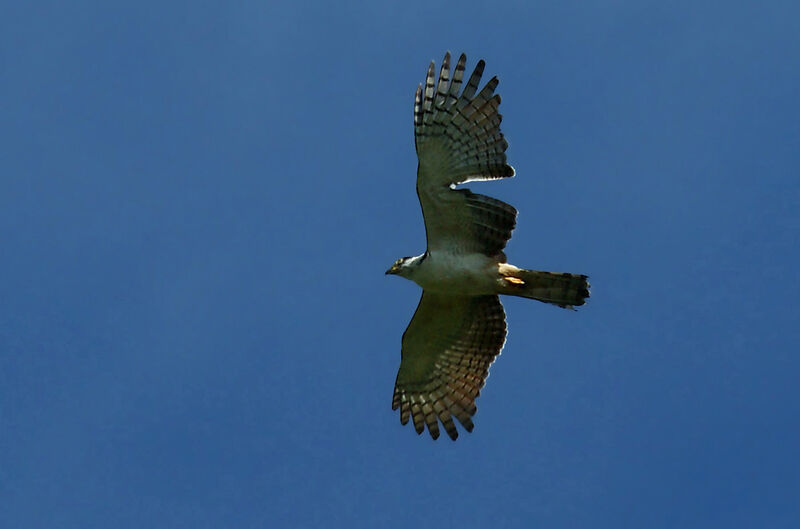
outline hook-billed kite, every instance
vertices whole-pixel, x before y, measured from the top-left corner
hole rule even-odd
[[[455,186],[466,182],[499,179],[514,176],[514,170],[507,162],[505,153],[508,144],[500,130],[499,95],[493,93],[499,82],[495,76],[478,92],[478,87],[484,68],[484,60],[479,61],[462,91],[466,57],[461,55],[451,76],[449,51],[445,56],[436,82],[433,62],[429,65],[424,87],[417,86],[414,108],[414,127],[416,151],[419,159],[416,185],[426,227],[427,249],[422,255],[398,259],[387,272],[412,280],[423,288],[421,300],[402,339],[401,362],[393,394],[392,409],[400,408],[400,422],[405,425],[411,418],[418,435],[426,426],[434,439],[439,437],[439,421],[453,441],[458,435],[453,416],[470,432],[473,428],[472,416],[476,413],[475,401],[488,376],[489,367],[504,345],[506,334],[505,314],[497,294],[525,297],[567,308],[583,305],[590,292],[586,275],[555,273],[522,269],[507,263],[503,250],[516,224],[516,209],[501,201]]]

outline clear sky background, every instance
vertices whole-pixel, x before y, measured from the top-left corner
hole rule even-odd
[[[800,527],[800,308],[800,3],[784,2],[186,2],[24,2],[4,5],[0,30],[0,526],[7,528],[507,527],[792,528]],[[514,179],[469,187],[513,203],[521,211],[508,258],[522,267],[590,274],[591,302],[576,313],[522,299],[506,299],[510,336],[478,403],[475,430],[456,441],[417,436],[390,408],[402,334],[417,304],[419,288],[384,272],[395,258],[424,252],[424,228],[414,189],[413,93],[431,59],[440,62],[445,50],[487,60],[486,79],[497,74]]]

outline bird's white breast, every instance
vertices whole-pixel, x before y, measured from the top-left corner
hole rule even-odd
[[[498,289],[497,283],[498,277],[497,262],[483,254],[455,254],[440,252],[431,252],[419,265],[411,278],[424,289],[434,292],[468,295],[480,295],[497,293]]]

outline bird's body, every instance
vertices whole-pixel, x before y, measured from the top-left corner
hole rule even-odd
[[[500,279],[497,262],[485,255],[477,253],[455,255],[450,253],[433,251],[419,256],[419,260],[409,269],[409,273],[406,277],[419,285],[425,290],[443,294],[466,295],[477,296],[497,293],[498,283]]]
[[[489,367],[504,345],[506,333],[505,314],[497,294],[525,297],[567,308],[582,305],[589,294],[586,275],[544,272],[522,269],[507,263],[503,250],[516,224],[516,209],[502,201],[455,187],[464,182],[505,178],[515,175],[513,168],[506,163],[505,151],[508,145],[500,131],[499,96],[493,94],[498,82],[494,77],[477,93],[485,63],[479,61],[462,92],[461,85],[467,57],[461,56],[450,79],[449,52],[445,57],[436,84],[433,63],[429,66],[424,89],[418,86],[414,108],[415,142],[419,159],[417,189],[426,225],[427,251],[421,255],[399,259],[387,272],[412,280],[423,288],[422,298],[402,340],[402,360],[395,387],[392,406],[400,409],[403,425],[411,418],[418,434],[427,426],[433,438],[438,438],[440,422],[453,440],[458,436],[453,416],[470,432],[473,427],[471,417],[476,411],[475,401],[488,375]]]

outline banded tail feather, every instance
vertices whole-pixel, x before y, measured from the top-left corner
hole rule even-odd
[[[505,284],[503,294],[527,298],[559,306],[563,308],[571,308],[583,305],[590,295],[589,291],[590,287],[587,276],[582,274],[560,273],[520,269],[511,265],[501,264],[499,270]]]

